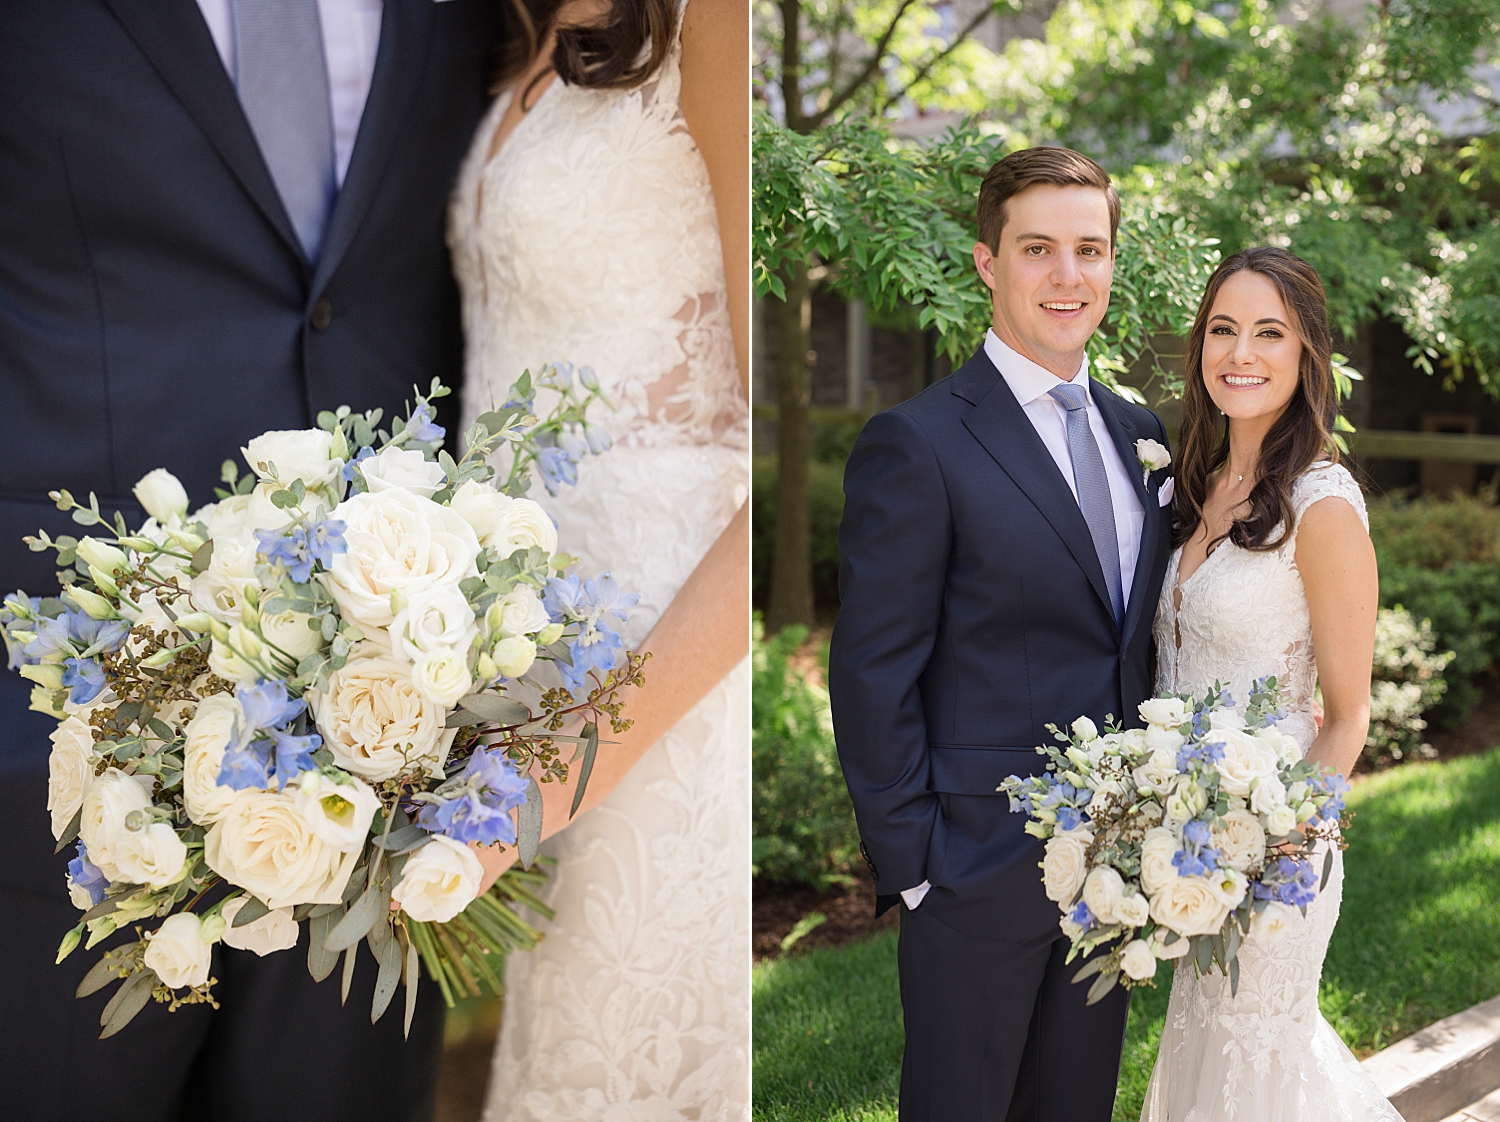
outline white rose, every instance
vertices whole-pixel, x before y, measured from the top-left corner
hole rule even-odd
[[[1120,747],[1122,752],[1134,758],[1144,753],[1148,747],[1146,730],[1137,728],[1126,730],[1120,734]]]
[[[1174,770],[1176,754],[1185,742],[1186,738],[1174,728],[1151,725],[1144,732],[1146,746],[1154,752],[1166,752],[1171,754]]]
[[[90,860],[111,882],[123,879],[116,860],[127,830],[125,820],[132,811],[149,809],[152,804],[146,786],[118,768],[111,767],[90,782],[83,797],[80,833]]]
[[[259,593],[261,586],[255,575],[258,541],[249,529],[228,529],[222,534],[214,533],[212,554],[208,567],[192,580],[192,606],[228,624],[240,622],[246,587],[253,586]]]
[[[231,883],[255,894],[273,909],[305,903],[338,903],[360,852],[357,848],[345,854],[313,833],[290,795],[244,790],[238,792],[227,811],[206,831],[204,856],[209,866]]]
[[[252,951],[262,957],[275,952],[294,948],[298,940],[298,925],[293,919],[293,909],[289,907],[275,909],[240,927],[235,927],[233,921],[249,898],[244,896],[236,896],[224,905],[221,913],[227,925],[222,936],[222,941],[232,948]]]
[[[1254,735],[1272,747],[1276,753],[1281,766],[1288,767],[1302,759],[1302,750],[1297,741],[1272,725],[1255,731]]]
[[[1287,804],[1287,793],[1278,776],[1272,775],[1257,780],[1249,800],[1249,806],[1256,814],[1269,815],[1279,807]]]
[[[251,440],[241,450],[247,463],[262,481],[289,484],[300,478],[308,490],[328,487],[341,478],[343,464],[332,456],[332,433],[319,429],[306,430],[280,430],[267,432]]]
[[[1261,864],[1264,858],[1266,837],[1260,821],[1255,814],[1243,809],[1231,809],[1213,830],[1213,845],[1219,852],[1224,863],[1241,873]]]
[[[1140,718],[1149,725],[1167,728],[1178,728],[1188,720],[1187,704],[1181,699],[1174,697],[1148,699],[1140,704],[1138,711]]]
[[[1245,726],[1245,720],[1238,710],[1230,708],[1224,708],[1211,711],[1208,718],[1208,727],[1212,730],[1243,730]]]
[[[419,764],[427,767],[429,774],[441,774],[441,765],[457,730],[445,728],[446,707],[423,696],[414,683],[408,665],[361,642],[342,668],[330,674],[325,691],[309,694],[312,711],[325,744],[340,767],[372,780],[390,779]]]
[[[303,772],[289,791],[297,808],[314,834],[342,851],[361,848],[368,834],[373,817],[380,806],[379,799],[368,785],[352,775],[347,782],[339,782],[318,771]]]
[[[449,648],[467,652],[478,631],[473,609],[464,595],[455,584],[444,584],[424,591],[409,598],[404,608],[394,616],[390,629],[393,652],[404,659],[414,661],[424,652],[440,648]]]
[[[1154,977],[1157,969],[1157,960],[1148,943],[1140,939],[1136,939],[1126,944],[1121,959],[1120,968],[1125,975],[1136,981],[1143,981]]]
[[[157,930],[150,935],[144,957],[144,964],[155,972],[165,985],[173,989],[198,986],[208,981],[211,962],[211,947],[203,938],[201,921],[197,915],[187,912],[179,912],[168,917]]]
[[[74,714],[61,722],[50,734],[52,748],[49,758],[48,797],[47,808],[51,814],[52,832],[55,839],[60,837],[82,805],[85,792],[95,774],[93,765],[94,743],[93,730],[84,719]]]
[[[240,703],[230,694],[214,694],[202,701],[185,731],[183,782],[184,803],[189,817],[198,824],[209,825],[227,810],[236,793],[232,787],[218,785],[218,780],[224,753],[229,744],[238,739],[244,718]]]
[[[536,634],[550,624],[550,618],[540,596],[528,588],[516,588],[497,600],[486,615],[489,626],[502,637]]]
[[[166,469],[158,468],[148,473],[137,482],[133,489],[134,496],[149,516],[164,524],[183,517],[188,510],[189,498],[181,482]]]
[[[1263,778],[1276,776],[1278,764],[1275,752],[1263,742],[1236,729],[1220,728],[1209,734],[1204,740],[1223,745],[1223,758],[1218,761],[1217,768],[1220,778],[1220,789],[1227,794],[1247,798],[1255,781]]]
[[[172,826],[159,822],[154,822],[143,829],[134,831],[127,829],[121,834],[114,849],[115,863],[124,881],[162,888],[179,881],[186,873],[187,848]]]
[[[517,550],[540,547],[549,557],[557,551],[557,529],[544,509],[536,502],[525,498],[513,500],[498,511],[495,528],[486,543],[487,547],[494,549],[503,557],[508,557]]]
[[[1086,742],[1094,740],[1098,737],[1098,729],[1094,722],[1085,716],[1081,716],[1073,722],[1072,731],[1075,737],[1081,741]]]
[[[499,511],[516,500],[498,492],[488,485],[471,480],[464,483],[455,490],[448,505],[469,523],[481,545],[487,546],[498,525]]]
[[[1158,927],[1153,933],[1150,942],[1150,946],[1153,954],[1156,958],[1169,961],[1184,957],[1191,951],[1191,941],[1186,938],[1178,938],[1169,944],[1164,942],[1165,938],[1168,933],[1167,929]]]
[[[1072,832],[1057,834],[1046,842],[1043,866],[1045,891],[1048,898],[1066,907],[1070,905],[1084,883],[1088,869],[1085,863],[1087,846],[1091,841],[1091,836],[1085,833]]]
[[[276,614],[262,614],[260,618],[261,631],[265,641],[290,656],[299,663],[308,656],[322,649],[325,644],[320,630],[314,630],[307,625],[312,616],[302,613],[289,611]]]
[[[1178,850],[1178,842],[1172,830],[1164,827],[1155,827],[1145,833],[1142,844],[1140,881],[1142,888],[1148,896],[1155,896],[1169,881],[1178,879],[1178,871],[1172,862]]]
[[[1168,796],[1178,775],[1175,753],[1164,750],[1155,750],[1142,766],[1135,768],[1132,775],[1137,786],[1160,796]]]
[[[1302,918],[1298,910],[1292,906],[1272,901],[1253,918],[1250,936],[1268,948],[1280,942],[1290,929],[1292,924]]]
[[[1143,895],[1139,893],[1123,897],[1115,906],[1115,912],[1118,922],[1130,927],[1139,927],[1145,924],[1149,917],[1149,899]]]
[[[428,700],[440,706],[450,708],[471,691],[473,680],[464,655],[450,648],[437,648],[420,654],[411,667],[412,681],[419,693]]]
[[[1219,930],[1230,910],[1219,887],[1202,877],[1178,877],[1164,884],[1152,897],[1150,915],[1156,922],[1184,936],[1209,934]]]
[[[413,449],[389,448],[361,462],[360,468],[370,493],[404,490],[428,498],[444,487],[447,476],[440,465],[426,459],[422,452]]]
[[[358,494],[336,507],[332,516],[344,521],[347,552],[335,554],[326,583],[344,618],[364,629],[388,628],[393,623],[392,592],[399,592],[409,605],[424,591],[443,586],[456,586],[464,579],[478,574],[475,562],[479,547],[471,527],[455,512],[428,499],[402,491]]]
[[[1090,910],[1101,923],[1112,924],[1120,921],[1115,909],[1124,896],[1124,881],[1116,870],[1106,865],[1092,868],[1085,881],[1082,897]]]
[[[421,922],[445,922],[454,918],[477,897],[483,873],[479,860],[467,846],[443,836],[435,836],[408,858],[399,881],[392,890],[392,899],[413,918]]]
[[[532,639],[522,636],[514,636],[500,640],[494,648],[492,657],[498,672],[506,678],[515,679],[519,678],[529,670],[535,661],[538,646]]]
[[[1273,837],[1285,837],[1298,823],[1296,811],[1291,807],[1284,805],[1274,810],[1266,816],[1266,832]]]
[[[1142,438],[1136,441],[1136,450],[1138,461],[1147,472],[1156,471],[1171,464],[1171,457],[1169,451],[1161,444],[1153,439]]]

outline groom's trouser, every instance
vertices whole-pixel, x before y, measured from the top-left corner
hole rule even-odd
[[[902,1122],[1108,1122],[1112,1114],[1129,1000],[1128,991],[1118,987],[1094,1007],[1085,1005],[1089,984],[1070,981],[1083,963],[1064,964],[1069,943],[1061,933],[1027,941],[993,940],[966,935],[920,907],[914,913],[902,905],[898,959],[906,1041],[901,1078],[899,1116]]]
[[[105,948],[133,937],[120,935],[87,952],[81,946],[59,966],[54,964],[57,945],[81,914],[68,901],[63,879],[72,847],[53,858],[46,810],[46,771],[0,774],[8,816],[0,848],[0,1118],[7,1122],[264,1122],[421,1122],[432,1115],[442,1043],[444,1004],[434,986],[423,985],[408,1041],[402,1041],[403,990],[399,990],[379,1025],[369,1025],[369,1010],[377,964],[362,947],[347,1007],[340,1008],[340,971],[316,985],[308,975],[306,924],[297,947],[262,958],[217,944],[211,969],[220,1010],[198,1004],[172,1012],[152,1001],[125,1029],[107,1040],[98,1040],[100,1012],[116,986],[79,1000],[72,992]]]

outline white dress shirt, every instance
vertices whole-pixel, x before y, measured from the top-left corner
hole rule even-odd
[[[990,329],[984,341],[985,352],[1000,373],[1049,452],[1076,499],[1077,490],[1067,439],[1066,410],[1049,392],[1064,380],[1011,349]],[[1088,377],[1087,357],[1070,382],[1088,391],[1087,408],[1088,420],[1103,461],[1115,515],[1123,600],[1128,604],[1143,531],[1145,512],[1137,494],[1131,473],[1141,470],[1124,462],[1092,394]],[[915,910],[927,893],[931,883],[924,883],[900,893],[908,908]]]
[[[317,0],[328,79],[335,160],[336,182],[342,187],[372,80],[383,15],[382,0]],[[232,0],[196,0],[232,82],[236,77]]]

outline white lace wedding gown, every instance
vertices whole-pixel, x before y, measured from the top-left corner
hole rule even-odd
[[[1199,978],[1191,965],[1177,965],[1158,1055],[1141,1117],[1145,1122],[1400,1122],[1400,1118],[1320,1013],[1317,999],[1323,960],[1339,914],[1343,876],[1342,855],[1335,849],[1333,870],[1325,889],[1283,940],[1263,953],[1253,938],[1241,948],[1238,994],[1231,995],[1228,979],[1216,971]],[[1295,535],[1274,552],[1250,552],[1223,541],[1181,586],[1181,606],[1173,608],[1181,549],[1171,556],[1154,625],[1158,656],[1157,693],[1205,694],[1219,681],[1243,704],[1255,679],[1274,674],[1285,689],[1287,716],[1280,728],[1299,741],[1305,754],[1317,734],[1313,714],[1317,674],[1305,588],[1294,562]],[[1297,520],[1316,501],[1332,497],[1349,502],[1368,526],[1361,490],[1343,466],[1323,464],[1306,471],[1294,484],[1292,498]]]
[[[481,127],[459,181],[450,219],[450,239],[463,296],[468,353],[463,422],[501,402],[521,370],[555,360],[593,366],[617,411],[598,415],[615,440],[614,449],[580,463],[578,484],[555,498],[536,493],[560,526],[562,549],[582,558],[582,573],[609,571],[642,597],[623,630],[626,646],[637,646],[748,495],[748,413],[739,385],[728,318],[719,235],[707,171],[681,115],[676,47],[661,69],[642,89],[596,92],[552,82],[490,160],[490,140],[510,98],[502,93]],[[749,662],[742,663],[641,759],[605,801],[543,846],[557,861],[547,895],[557,914],[538,950],[512,955],[507,964],[505,1010],[484,1117],[487,1121],[724,1122],[749,1118]]]

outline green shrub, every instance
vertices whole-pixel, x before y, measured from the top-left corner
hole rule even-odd
[[[849,871],[860,849],[852,808],[836,754],[827,691],[809,682],[789,661],[808,638],[805,627],[788,627],[768,641],[757,616],[752,654],[753,874],[760,882],[809,885],[820,890],[834,883],[851,883]],[[826,673],[827,647],[824,643],[820,659]]]
[[[1377,549],[1380,573],[1380,602],[1387,606],[1403,605],[1417,620],[1430,619],[1437,651],[1453,651],[1455,656],[1445,673],[1449,689],[1432,713],[1445,728],[1460,722],[1480,694],[1471,679],[1500,657],[1500,566],[1492,562],[1455,563],[1440,572],[1394,562],[1382,547]]]
[[[1436,752],[1421,740],[1427,724],[1422,715],[1433,709],[1448,690],[1443,672],[1454,656],[1451,652],[1438,652],[1430,620],[1416,620],[1409,612],[1400,607],[1378,609],[1372,676],[1370,723],[1365,753],[1370,762],[1397,761],[1413,756],[1432,757]]]
[[[839,557],[837,535],[844,504],[843,483],[844,462],[815,462],[810,464],[809,506],[813,589],[815,600],[821,604],[837,604]],[[771,561],[774,538],[776,462],[773,458],[757,458],[752,464],[752,591],[755,604],[763,606],[770,587]]]
[[[1427,496],[1411,499],[1399,496],[1372,500],[1369,505],[1371,535],[1384,561],[1403,566],[1442,571],[1461,564],[1493,563],[1500,558],[1500,512],[1493,489],[1482,489],[1476,497],[1457,494],[1444,498]]]

